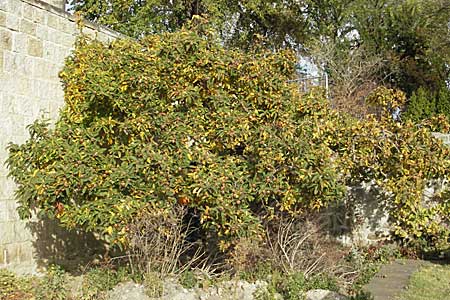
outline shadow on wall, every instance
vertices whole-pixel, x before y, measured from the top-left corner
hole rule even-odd
[[[368,245],[389,238],[391,228],[390,223],[388,210],[389,200],[389,195],[369,184],[364,186],[349,187],[346,200],[331,208],[328,212],[330,219],[330,230],[332,234],[342,240],[346,244],[355,244]]]
[[[95,237],[92,233],[88,233],[80,230],[68,230],[61,227],[57,220],[51,220],[47,218],[32,220],[27,224],[36,240],[33,241],[34,255],[38,268],[46,267],[50,264],[56,264],[63,267],[67,271],[74,273],[78,273],[94,261],[103,259],[108,252],[108,248],[106,244]]]

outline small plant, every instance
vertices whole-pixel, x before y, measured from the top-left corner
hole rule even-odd
[[[63,300],[67,299],[66,280],[66,275],[64,271],[61,267],[54,265],[49,267],[46,275],[42,278],[36,290],[36,300]]]
[[[450,116],[450,91],[446,84],[445,84],[440,87],[440,88],[437,95],[436,104],[436,109],[438,114],[441,114],[447,117],[447,120]]]
[[[240,273],[240,278],[247,281],[254,282],[258,280],[270,281],[268,280],[269,278],[276,276],[279,272],[274,265],[267,261],[263,261],[256,264],[253,269],[249,270],[245,270]]]
[[[194,273],[194,272],[190,270],[186,270],[186,271],[182,273],[179,279],[180,284],[184,285],[182,286],[189,289],[192,288],[196,287],[198,284],[198,279]]]
[[[337,280],[334,276],[331,275],[326,273],[321,273],[323,274],[318,274],[309,278],[308,279],[306,283],[306,290],[318,289],[322,289],[327,290],[338,292],[339,288]]]
[[[161,278],[161,274],[154,272],[149,272],[145,274],[144,282],[143,282],[145,289],[146,295],[150,297],[150,298],[154,298],[161,297],[163,294],[164,289],[163,282]]]
[[[23,277],[19,278],[9,271],[5,269],[0,269],[0,300],[31,300],[33,296],[32,294],[33,292],[32,278],[27,278]]]
[[[10,272],[6,270],[2,269],[0,269],[0,299],[4,299],[5,298],[11,293],[17,290],[17,278]]]
[[[280,295],[280,287],[282,283],[285,278],[282,273],[275,270],[270,274],[270,270],[266,269],[267,268],[262,268],[263,271],[256,272],[255,274],[258,279],[266,281],[268,284],[266,288],[261,288],[255,291],[254,295],[255,299],[260,300],[270,300],[277,299],[275,295]]]
[[[351,295],[350,300],[372,300],[375,298],[368,292],[362,291],[360,292],[354,296],[352,296]]]
[[[370,246],[365,249],[366,259],[366,260],[375,262],[386,263],[391,261],[394,259],[403,257],[402,256],[401,250],[397,245],[393,244],[378,244],[380,245],[376,245]]]
[[[307,278],[304,273],[300,272],[296,272],[289,275],[285,281],[280,282],[278,286],[279,292],[283,295],[285,299],[290,300],[297,300],[304,299],[305,295],[305,292],[315,289],[321,289],[333,291],[338,291],[339,289],[337,281],[333,276],[325,274],[318,274],[314,276]]]
[[[95,268],[90,270],[85,274],[83,279],[82,294],[82,300],[101,299],[106,299],[106,291],[113,289],[117,284],[124,280],[128,276],[124,269],[120,269],[117,271],[107,267],[102,267],[100,268]]]
[[[307,287],[306,279],[304,274],[300,272],[291,275],[287,280],[286,284],[283,288],[283,295],[286,300],[303,300],[305,297],[306,285]]]

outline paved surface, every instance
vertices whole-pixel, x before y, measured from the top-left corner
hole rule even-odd
[[[418,260],[397,260],[392,263],[383,266],[376,276],[366,285],[365,290],[371,293],[375,300],[388,300],[395,299],[394,297],[402,291],[408,284],[411,274],[413,273],[421,267],[427,264],[427,262]]]

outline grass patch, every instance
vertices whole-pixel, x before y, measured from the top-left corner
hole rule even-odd
[[[420,270],[413,274],[408,285],[407,290],[397,297],[397,300],[446,300],[450,299],[450,265],[434,265],[421,268]]]

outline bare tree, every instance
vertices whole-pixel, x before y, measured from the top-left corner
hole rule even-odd
[[[382,83],[379,77],[380,71],[383,66],[383,61],[380,56],[372,55],[360,47],[342,49],[337,45],[331,42],[323,43],[316,41],[310,46],[310,54],[313,60],[323,71],[328,73],[330,80],[330,97],[333,108],[338,110],[347,112],[357,117],[363,117],[368,113],[370,108],[364,101],[367,95]]]

